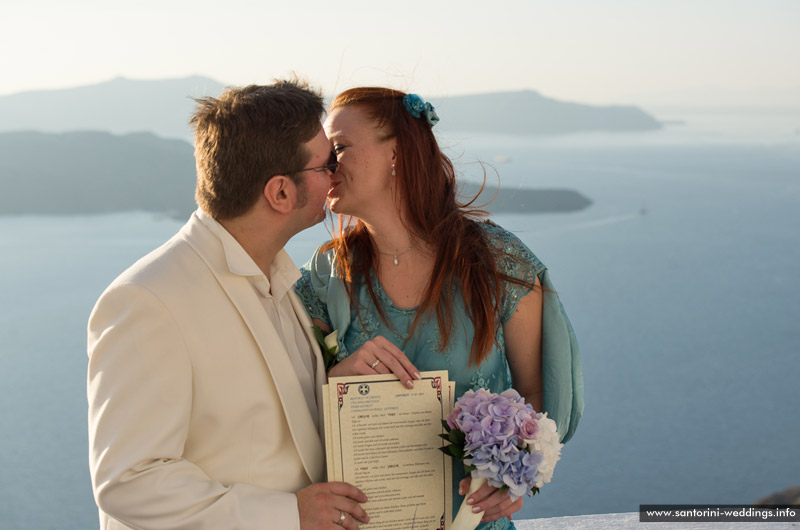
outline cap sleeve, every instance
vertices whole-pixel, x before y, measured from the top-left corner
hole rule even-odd
[[[484,229],[487,237],[487,241],[493,250],[496,263],[500,272],[510,277],[534,284],[537,276],[547,269],[527,246],[514,234],[492,223],[484,223]],[[503,323],[507,322],[516,310],[520,300],[532,290],[528,287],[512,282],[506,282],[503,293],[501,317]]]

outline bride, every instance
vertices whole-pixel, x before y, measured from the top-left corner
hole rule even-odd
[[[574,434],[583,409],[583,386],[576,338],[544,265],[515,235],[482,218],[482,213],[457,202],[454,166],[440,150],[431,128],[439,121],[433,107],[417,96],[386,88],[366,87],[347,90],[334,99],[325,127],[338,163],[328,196],[330,209],[340,217],[337,235],[321,247],[304,267],[296,288],[314,322],[327,333],[338,332],[338,362],[329,372],[329,376],[393,373],[409,387],[422,370],[447,370],[456,387],[456,399],[469,389],[483,388],[498,393],[513,387],[538,411],[544,410],[557,422],[563,442]],[[485,510],[480,529],[500,530],[514,528],[509,516],[522,507],[522,499],[512,502],[507,493],[485,485],[471,496],[476,511]],[[454,505],[459,506],[469,485],[460,466],[454,466]]]

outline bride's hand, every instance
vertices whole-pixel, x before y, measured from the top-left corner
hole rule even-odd
[[[473,508],[477,506],[479,510],[484,512],[481,522],[485,523],[506,517],[512,518],[512,514],[520,510],[523,506],[523,500],[520,496],[515,502],[510,499],[508,490],[502,491],[487,484],[482,484],[466,501],[473,500],[470,504]],[[463,495],[467,493],[469,489],[471,479],[468,477],[459,482],[459,493]]]
[[[408,389],[413,387],[412,379],[420,379],[419,372],[402,351],[382,336],[378,336],[368,341],[355,352],[337,363],[328,373],[329,377],[357,375],[394,374]]]

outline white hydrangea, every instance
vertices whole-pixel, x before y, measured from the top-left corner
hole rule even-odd
[[[560,454],[563,444],[560,443],[555,421],[547,417],[547,413],[537,413],[538,431],[534,439],[529,440],[525,440],[528,448],[531,452],[540,452],[543,456],[543,460],[539,465],[537,471],[534,485],[538,488],[551,481],[556,463],[560,458]]]

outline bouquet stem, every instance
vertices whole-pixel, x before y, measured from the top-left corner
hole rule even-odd
[[[473,530],[479,525],[484,513],[483,511],[476,513],[472,513],[472,506],[466,503],[469,496],[479,489],[482,485],[486,483],[487,479],[483,477],[472,478],[469,490],[464,499],[454,520],[450,530]]]

